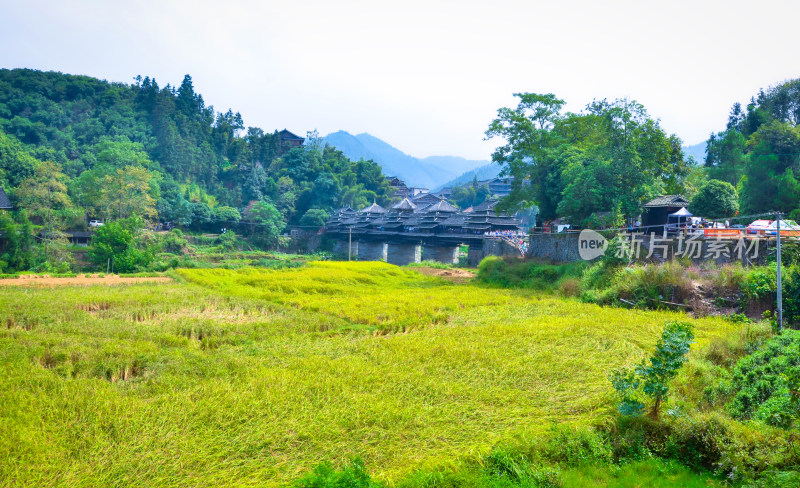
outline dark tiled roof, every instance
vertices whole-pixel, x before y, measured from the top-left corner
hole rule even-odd
[[[472,212],[485,212],[490,210],[494,210],[498,203],[498,200],[492,199],[486,201],[472,208]]]
[[[373,204],[359,211],[361,213],[385,213],[388,211],[376,203],[373,203]]]
[[[456,214],[449,217],[440,223],[444,227],[459,227],[464,225],[467,217],[463,215]]]
[[[278,133],[280,140],[297,140],[304,141],[305,139],[301,137],[300,137],[286,129],[283,130]]]
[[[443,199],[438,202],[433,204],[426,208],[425,212],[441,212],[454,213],[458,212],[458,209]]]
[[[12,207],[11,203],[7,195],[3,189],[4,188],[0,187],[0,209],[11,209]]]
[[[643,206],[648,207],[662,207],[683,206],[687,206],[690,202],[681,195],[664,195],[655,198],[650,201]]]
[[[407,198],[405,198],[398,203],[392,206],[392,209],[401,210],[413,210],[418,206],[413,203]]]
[[[436,203],[441,198],[429,193],[426,193],[413,198],[412,197],[412,202],[417,205],[426,204],[431,204]]]

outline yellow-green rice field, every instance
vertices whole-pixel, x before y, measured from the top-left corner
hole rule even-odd
[[[607,423],[614,412],[608,371],[641,359],[653,346],[665,322],[678,314],[606,308],[543,295],[453,283],[386,264],[319,262],[298,269],[179,270],[176,282],[107,286],[45,288],[0,288],[0,486],[277,486],[297,478],[322,461],[342,462],[359,455],[376,478],[391,481],[418,469],[451,464],[464,457],[484,455],[498,442],[542,433],[556,423],[595,424]],[[694,320],[698,346],[733,329],[731,322],[712,318]]]

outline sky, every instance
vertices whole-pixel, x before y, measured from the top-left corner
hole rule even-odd
[[[687,144],[697,144],[723,128],[733,102],[745,103],[760,89],[800,76],[800,59],[796,25],[800,4],[792,1],[576,1],[298,1],[58,0],[0,0],[0,68],[27,68],[93,76],[111,81],[131,83],[136,75],[156,77],[160,85],[179,85],[185,74],[191,74],[196,90],[219,112],[230,108],[241,113],[246,125],[270,130],[286,128],[302,136],[315,128],[322,135],[339,130],[369,133],[414,156],[451,155],[487,160],[499,140],[484,141],[484,132],[500,106],[515,106],[514,92],[553,93],[567,101],[566,110],[579,111],[594,99],[630,98],[642,103],[667,132],[677,134]]]

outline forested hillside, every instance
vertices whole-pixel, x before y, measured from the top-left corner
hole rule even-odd
[[[757,212],[779,210],[787,213],[794,212],[793,218],[800,218],[800,128],[800,79],[795,79],[758,92],[743,109],[740,103],[733,104],[726,130],[717,134],[712,134],[708,142],[706,166],[710,177],[728,182],[739,189],[742,209],[747,212]]]
[[[0,183],[17,207],[28,211],[35,222],[44,222],[46,213],[55,227],[85,226],[85,218],[122,218],[134,215],[198,227],[212,223],[236,221],[257,204],[279,223],[321,223],[331,208],[344,205],[358,206],[374,200],[387,205],[392,195],[379,166],[371,161],[350,161],[340,151],[325,146],[317,139],[300,148],[282,150],[277,132],[246,126],[239,112],[214,110],[193,87],[189,74],[178,86],[160,86],[156,79],[137,77],[134,84],[111,83],[89,77],[21,69],[0,71]]]
[[[504,143],[493,153],[493,160],[503,168],[504,173],[515,177],[511,195],[504,202],[509,209],[538,205],[543,218],[565,217],[575,224],[599,225],[598,214],[611,215],[604,223],[621,226],[625,218],[636,218],[646,200],[662,194],[680,194],[693,199],[689,209],[699,215],[712,218],[731,217],[741,212],[752,213],[780,211],[800,219],[800,184],[797,177],[800,166],[800,80],[793,80],[761,92],[743,109],[739,103],[733,107],[727,129],[708,140],[705,157],[698,160],[684,153],[691,151],[696,155],[696,146],[684,148],[676,135],[667,133],[640,103],[629,100],[595,100],[579,113],[562,113],[565,102],[552,94],[518,93],[519,102],[516,108],[501,108],[485,134],[490,138],[500,138]]]

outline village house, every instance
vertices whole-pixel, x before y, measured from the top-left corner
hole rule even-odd
[[[297,147],[301,147],[306,139],[300,137],[286,129],[284,129],[278,133],[280,141],[280,151],[283,152]]]

